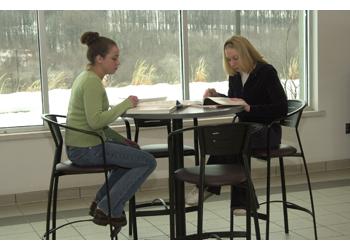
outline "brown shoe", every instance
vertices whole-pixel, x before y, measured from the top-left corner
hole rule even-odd
[[[93,220],[94,224],[105,226],[110,223],[109,222],[108,216],[101,210],[98,208],[96,208]],[[126,225],[127,225],[127,220],[124,212],[121,217],[115,218],[117,217],[112,217],[110,221],[111,225],[118,227],[122,227]]]
[[[93,217],[95,216],[95,212],[97,207],[97,202],[95,201],[93,201],[90,206],[89,211],[89,215]],[[122,212],[122,217],[126,217],[125,211]]]

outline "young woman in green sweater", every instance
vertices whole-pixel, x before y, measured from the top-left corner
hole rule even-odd
[[[72,87],[67,117],[67,125],[78,128],[97,132],[105,138],[105,147],[107,159],[107,164],[121,166],[111,171],[109,178],[112,215],[111,224],[118,226],[125,226],[127,223],[125,215],[123,211],[125,203],[131,198],[141,185],[156,167],[156,162],[153,156],[146,152],[140,150],[137,144],[127,139],[107,126],[114,121],[128,109],[137,105],[138,99],[136,96],[130,96],[119,104],[109,109],[109,101],[102,80],[106,74],[114,74],[120,65],[119,58],[119,49],[116,43],[111,39],[101,36],[96,32],[85,32],[81,37],[81,43],[88,45],[87,56],[89,63],[87,67],[75,80]],[[103,161],[102,145],[98,138],[90,135],[67,130],[65,137],[68,157],[72,162],[78,165],[100,165]],[[104,183],[97,193],[95,198],[90,207],[90,214],[94,217],[93,221],[99,225],[108,225],[108,207],[106,195],[106,188]]]

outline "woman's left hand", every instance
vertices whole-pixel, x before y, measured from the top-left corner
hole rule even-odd
[[[232,100],[238,103],[238,104],[243,106],[245,111],[248,112],[250,112],[250,105],[246,103],[247,102],[243,99],[239,98],[229,98]]]
[[[128,146],[138,149],[140,149],[140,145],[139,147],[138,143],[135,142],[126,138],[125,137],[123,143]]]
[[[138,101],[139,101],[137,96],[130,95],[128,98],[131,102],[134,108],[135,107],[136,107],[138,103]]]

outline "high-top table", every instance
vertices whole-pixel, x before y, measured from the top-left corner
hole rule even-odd
[[[172,131],[174,131],[183,128],[183,119],[198,118],[204,118],[221,116],[232,115],[239,112],[243,110],[243,106],[235,106],[227,108],[209,108],[198,106],[189,106],[185,107],[181,107],[174,111],[169,113],[158,113],[146,112],[139,114],[124,114],[123,117],[126,117],[138,119],[172,119]],[[185,211],[184,190],[184,183],[176,183],[175,190],[176,215],[176,219],[175,223],[176,233],[175,238],[180,239],[184,238],[186,234],[186,223],[184,209]],[[184,164],[183,145],[183,136],[180,132],[174,139],[174,143],[175,147],[179,149],[175,152],[173,165],[176,169],[183,168]],[[171,233],[171,239],[174,238]]]

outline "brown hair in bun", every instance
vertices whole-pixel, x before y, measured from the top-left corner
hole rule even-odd
[[[101,55],[99,56],[105,57],[108,53],[111,47],[116,46],[117,48],[117,45],[115,41],[106,37],[100,36],[98,32],[93,32],[90,31],[83,33],[80,39],[80,40],[82,44],[86,44],[88,47],[87,54],[87,58],[89,61],[89,65],[94,65],[96,56]]]
[[[99,33],[97,32],[86,32],[81,36],[80,40],[82,44],[87,44],[85,45],[89,46],[95,41],[99,38]]]

